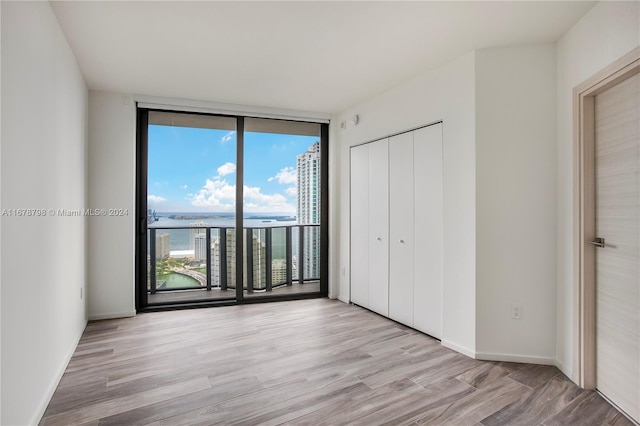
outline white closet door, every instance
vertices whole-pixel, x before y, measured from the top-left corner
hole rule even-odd
[[[369,227],[368,223],[369,197],[369,144],[351,148],[351,182],[350,186],[351,198],[351,224],[350,271],[351,279],[350,283],[351,289],[350,301],[364,307],[369,307]]]
[[[389,317],[406,325],[413,326],[414,238],[414,197],[413,174],[413,131],[389,138],[389,182],[390,230],[389,237],[390,241],[389,284]]]
[[[596,374],[597,388],[630,416],[640,423],[640,92],[640,73],[630,78],[596,96],[595,106],[596,120],[595,134],[596,154],[596,236],[605,239],[605,247],[596,248],[596,293],[597,308],[596,329],[597,363]]]
[[[369,144],[369,216],[368,220],[369,228],[369,308],[377,313],[388,316],[389,271],[388,267],[389,257],[389,174],[388,138]]]
[[[414,131],[414,213],[415,217],[414,280],[414,327],[419,330],[437,338],[442,338],[443,249],[443,190],[442,147],[442,123]]]

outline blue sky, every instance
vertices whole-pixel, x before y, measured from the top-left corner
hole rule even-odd
[[[236,133],[225,130],[218,130],[150,125],[148,142],[148,207],[159,212],[234,212],[236,170]],[[256,133],[245,133],[244,162],[245,171],[244,182],[245,201],[244,212],[295,213],[296,199],[295,192],[296,156],[306,150],[318,137]]]

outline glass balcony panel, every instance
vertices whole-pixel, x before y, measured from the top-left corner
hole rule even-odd
[[[271,233],[272,233],[271,246],[271,258],[272,286],[275,287],[287,284],[287,268],[286,245],[286,228],[272,228]]]
[[[299,281],[299,260],[300,262],[299,240],[300,228],[296,226],[297,227],[292,227],[291,232],[292,261],[292,281]]]
[[[320,226],[306,225],[303,230],[304,234],[303,259],[302,266],[305,281],[312,280],[319,280],[320,276]]]

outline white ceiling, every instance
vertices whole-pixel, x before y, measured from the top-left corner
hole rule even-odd
[[[490,47],[556,41],[596,3],[571,0],[567,2],[372,2],[366,1],[234,2],[204,1],[196,2],[54,1],[52,7],[74,51],[90,89],[318,112],[337,113],[366,98],[472,50]]]

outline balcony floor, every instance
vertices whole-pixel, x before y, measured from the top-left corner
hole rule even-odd
[[[148,294],[148,305],[172,303],[201,302],[214,301],[224,299],[234,299],[236,294],[235,289],[230,289],[223,291],[217,288],[208,291],[202,289],[179,291],[179,290],[160,292],[153,294]],[[270,292],[263,291],[259,291],[248,294],[245,289],[245,298],[251,298],[270,297],[284,295],[290,295],[320,292],[320,285],[319,281],[311,281],[303,284],[295,283],[290,286],[282,286],[275,288]]]

